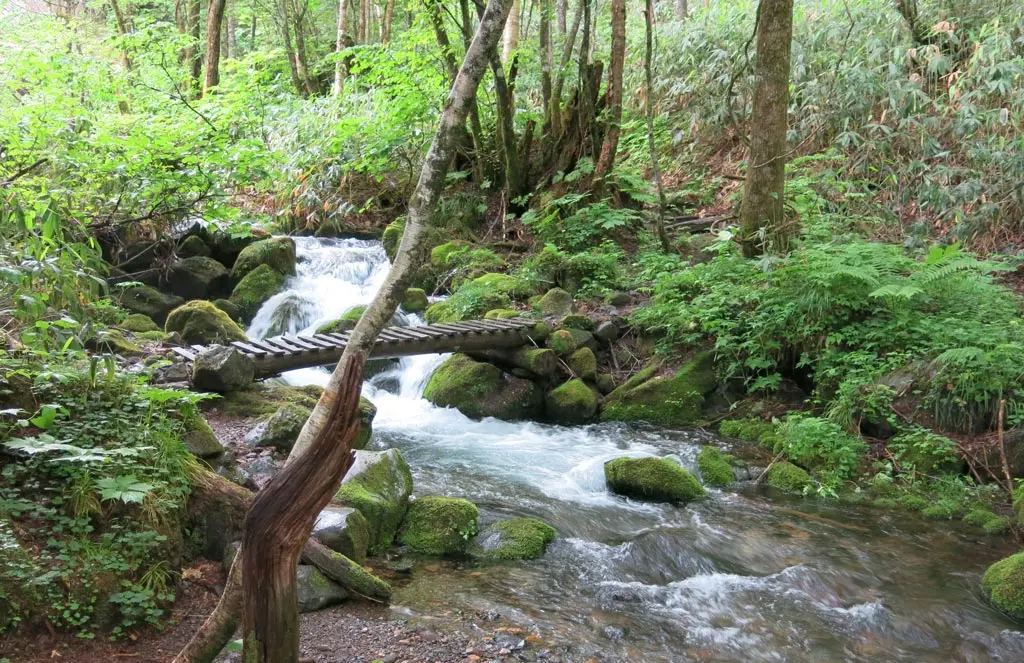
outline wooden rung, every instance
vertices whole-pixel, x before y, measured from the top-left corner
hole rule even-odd
[[[319,351],[323,349],[321,346],[307,341],[297,336],[285,337],[285,340],[293,345],[297,346],[302,349],[312,351]]]
[[[231,343],[232,346],[241,350],[246,353],[255,355],[258,356],[269,354],[266,350],[261,349],[247,343],[235,341]]]
[[[285,351],[278,347],[268,343],[264,340],[254,340],[250,339],[249,344],[255,347],[263,349],[273,356],[285,354]]]
[[[391,343],[397,342],[403,340],[402,336],[394,333],[387,329],[383,329],[378,335],[376,340]]]
[[[190,350],[183,347],[171,347],[172,351],[190,361],[193,361],[197,355]]]
[[[334,339],[339,345],[339,347],[343,347],[348,344],[349,337],[348,333],[332,333],[327,334],[328,337]]]
[[[282,337],[274,337],[272,338],[264,339],[264,343],[278,347],[286,354],[301,352],[303,348],[292,345],[287,340]]]
[[[317,342],[322,344],[326,347],[332,349],[337,349],[339,346],[339,341],[336,340],[326,335],[322,334],[316,334],[309,338],[311,338]]]
[[[388,331],[393,334],[400,336],[404,340],[416,341],[421,340],[421,337],[410,332],[405,328],[395,327],[391,327]]]

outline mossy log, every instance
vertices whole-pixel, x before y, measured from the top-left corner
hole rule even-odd
[[[391,596],[391,586],[386,582],[366,570],[357,563],[344,555],[328,548],[317,540],[310,538],[302,551],[302,560],[315,566],[329,578],[355,594],[368,598],[388,602]]]

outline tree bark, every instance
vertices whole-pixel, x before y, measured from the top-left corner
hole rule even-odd
[[[391,33],[395,4],[395,0],[387,0],[385,7],[381,28],[381,43],[389,43],[391,38]]]
[[[617,151],[622,114],[622,99],[626,28],[626,0],[611,0],[611,49],[606,96],[607,124],[604,140],[594,174],[596,184],[600,186],[602,180],[611,173]]]
[[[230,4],[227,11],[226,46],[227,58],[238,58],[237,32],[238,28],[237,9],[235,2],[231,0]]]
[[[358,30],[357,41],[361,44],[367,44],[369,13],[369,5],[372,0],[359,0],[359,7]]]
[[[344,53],[346,46],[347,34],[347,8],[348,0],[339,0],[338,11],[336,45],[336,61],[334,79],[332,90],[332,96],[337,97],[341,96],[344,86],[344,81],[347,73],[344,58]]]
[[[364,363],[380,330],[387,325],[427,254],[426,227],[437,205],[457,143],[459,128],[463,127],[475,92],[500,37],[511,0],[491,0],[450,92],[433,141],[422,166],[419,180],[411,197],[405,229],[393,267],[383,285],[351,333],[348,344],[321,397],[299,435],[288,463],[257,497],[248,515],[242,549],[244,638],[243,659],[248,663],[296,663],[298,659],[298,614],[295,583],[295,568],[315,517],[335,491],[351,459],[350,444],[359,430],[358,404]]]
[[[646,0],[645,11],[645,53],[646,115],[649,151],[651,159],[652,174],[658,198],[658,210],[655,222],[655,230],[663,251],[668,252],[670,248],[670,242],[665,227],[665,219],[666,199],[662,183],[654,132],[654,110],[655,106],[653,78],[653,50],[654,40],[653,36],[655,15],[653,0]]]
[[[676,19],[682,21],[687,17],[688,13],[688,5],[687,0],[675,0],[675,15]]]
[[[184,61],[188,64],[193,84],[193,88],[197,97],[201,90],[202,60],[199,48],[200,40],[200,20],[201,4],[200,0],[188,0],[188,14],[187,21],[189,33],[192,39],[192,45],[187,48],[184,54]]]
[[[563,129],[561,99],[565,81],[567,68],[570,62],[577,34],[578,34],[584,10],[583,5],[585,0],[580,0],[574,15],[572,26],[565,38],[562,48],[561,58],[555,79],[551,97],[550,112],[551,125],[548,134],[556,140],[561,136]]]
[[[304,96],[306,93],[305,85],[300,75],[295,52],[292,42],[291,31],[291,12],[289,6],[290,0],[280,0],[278,7],[280,11],[278,18],[280,22],[280,29],[288,63],[292,81],[297,93]]]
[[[115,23],[119,36],[124,37],[128,35],[131,31],[130,20],[122,9],[118,0],[110,0],[110,4],[115,18]],[[131,71],[132,64],[127,51],[122,50],[121,54],[122,62],[125,71]]]
[[[304,3],[302,7],[293,6],[295,48],[296,70],[306,96],[315,96],[318,92],[317,85],[310,75],[305,40],[305,17],[309,5]]]
[[[756,55],[753,109],[750,125],[752,129],[743,200],[740,211],[741,241],[745,256],[752,257],[760,253],[767,242],[776,250],[784,250],[788,233],[785,227],[784,204],[788,94],[792,32],[793,0],[760,0],[756,32]]]
[[[518,49],[519,43],[520,7],[520,0],[514,0],[504,28],[503,39],[502,62],[507,63],[511,62],[514,52]]]
[[[205,96],[220,83],[219,73],[220,43],[222,32],[222,23],[227,0],[209,0],[207,20],[207,37],[205,63],[206,67],[202,96]]]
[[[544,128],[549,127],[551,123],[553,83],[552,85],[553,51],[551,28],[552,0],[541,0],[539,31],[539,42],[541,53],[541,92],[544,117]]]
[[[557,0],[556,5],[556,18],[558,34],[564,36],[567,31],[568,0]]]

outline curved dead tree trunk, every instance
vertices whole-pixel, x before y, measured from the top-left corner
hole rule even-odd
[[[222,23],[226,5],[226,0],[210,0],[208,7],[207,24],[206,63],[205,77],[203,87],[203,96],[219,84],[219,64],[221,47],[220,43],[222,35]]]
[[[384,284],[353,330],[347,347],[319,401],[298,438],[284,470],[263,491],[248,515],[242,550],[230,575],[243,577],[244,659],[247,663],[296,663],[298,656],[297,605],[295,599],[295,566],[318,511],[335,491],[350,458],[349,442],[358,421],[357,405],[363,364],[380,330],[386,326],[426,256],[426,228],[439,199],[447,171],[478,86],[500,38],[511,0],[490,0],[454,82],[410,202],[407,225],[393,266]],[[227,628],[205,628],[228,623],[234,603],[230,594],[238,592],[237,585],[229,582],[219,605],[203,628],[209,640],[189,643],[187,650],[208,652],[214,649],[211,636],[222,635]],[[183,657],[185,650],[174,661],[182,663],[203,659]]]
[[[771,242],[776,249],[784,249],[788,234],[785,229],[784,204],[788,94],[792,32],[793,0],[760,0],[756,36],[755,86],[751,122],[750,150],[743,199],[740,212],[741,239],[745,256],[751,257],[760,253],[766,242]]]

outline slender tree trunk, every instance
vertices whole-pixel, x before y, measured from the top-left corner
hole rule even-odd
[[[237,34],[238,28],[237,7],[234,0],[231,0],[228,11],[226,40],[227,48],[227,58],[238,58],[239,55],[238,48]]]
[[[520,9],[521,11],[520,0],[514,0],[504,29],[503,38],[502,62],[509,63],[512,61],[513,53],[518,49],[519,43]]]
[[[299,78],[305,91],[306,96],[314,96],[318,93],[318,89],[309,72],[305,39],[305,16],[309,6],[305,4],[301,7],[293,7],[296,69]]]
[[[687,0],[675,0],[675,16],[677,20],[685,20],[688,14],[688,5]]]
[[[207,21],[206,68],[203,89],[203,97],[219,84],[219,73],[220,45],[222,30],[222,23],[226,4],[226,0],[209,0]]]
[[[301,95],[305,96],[306,92],[304,81],[300,76],[298,65],[296,59],[296,54],[292,42],[291,30],[292,20],[289,4],[291,0],[280,0],[278,7],[280,11],[279,17],[281,34],[288,62],[292,81],[297,93]]]
[[[368,43],[368,35],[369,5],[371,0],[359,0],[358,42],[362,44]]]
[[[622,99],[626,28],[626,0],[611,0],[611,50],[606,98],[607,118],[607,126],[604,140],[595,170],[595,181],[600,187],[600,182],[611,173],[617,150],[622,114]]]
[[[579,115],[578,121],[581,131],[585,131],[587,126],[591,127],[589,133],[591,144],[590,154],[596,159],[600,150],[597,133],[592,127],[596,114],[595,103],[599,81],[593,81],[592,72],[591,46],[592,24],[591,0],[582,0],[583,10],[583,30],[579,55],[579,71],[581,91],[581,101],[576,108]],[[586,140],[586,134],[582,138]]]
[[[332,89],[332,94],[335,98],[341,96],[347,71],[344,56],[346,46],[347,34],[347,8],[348,0],[339,0],[338,11],[336,46],[336,59],[334,82]]]
[[[655,106],[653,76],[653,69],[654,23],[655,17],[653,0],[646,0],[645,11],[645,56],[646,114],[648,137],[648,143],[651,159],[652,174],[658,198],[658,211],[655,223],[655,230],[661,244],[663,251],[668,252],[670,248],[670,242],[665,227],[665,219],[666,199],[662,183],[654,132],[654,110]]]
[[[110,0],[110,4],[115,18],[115,23],[119,36],[124,37],[131,33],[130,20],[122,9],[118,0]],[[122,64],[126,72],[132,70],[132,64],[127,51],[122,50],[121,54]]]
[[[567,22],[568,4],[569,0],[557,0],[556,5],[557,29],[559,35],[564,36],[567,31]]]
[[[382,20],[381,39],[381,43],[389,43],[391,38],[391,33],[395,4],[395,0],[387,0],[385,7],[384,15]]]
[[[550,130],[550,135],[556,138],[560,136],[563,130],[561,99],[568,66],[570,62],[575,42],[580,26],[584,11],[584,0],[579,1],[574,15],[572,26],[565,38],[562,49],[561,58],[555,79],[551,97],[550,110],[551,125]]]
[[[744,192],[740,213],[740,221],[744,254],[751,257],[760,253],[767,239],[775,250],[784,250],[789,232],[785,229],[784,204],[788,95],[792,32],[793,0],[761,0],[758,9],[756,40],[755,84],[752,115],[750,125],[752,129]]]
[[[451,91],[411,199],[405,230],[394,265],[383,285],[351,333],[349,342],[317,405],[297,439],[292,459],[256,498],[247,518],[242,550],[243,586],[243,660],[247,663],[297,663],[299,651],[298,622],[295,577],[297,563],[316,516],[338,486],[351,457],[349,445],[359,429],[358,403],[364,364],[379,331],[388,323],[426,256],[426,227],[440,197],[448,166],[456,149],[458,129],[464,125],[474,93],[485,71],[490,54],[494,53],[511,0],[491,0]]]
[[[551,30],[552,6],[552,0],[541,0],[540,8],[539,41],[541,53],[541,92],[544,117],[544,127],[547,128],[551,126],[552,100],[553,85],[552,81],[553,59],[553,50]]]
[[[201,93],[202,56],[199,48],[201,32],[200,22],[201,0],[188,0],[188,28],[192,44],[186,49],[185,60],[188,64],[193,82],[193,87],[197,96]]]
[[[249,46],[250,50],[255,51],[256,49],[257,20],[256,11],[254,11],[251,16],[249,30]]]

